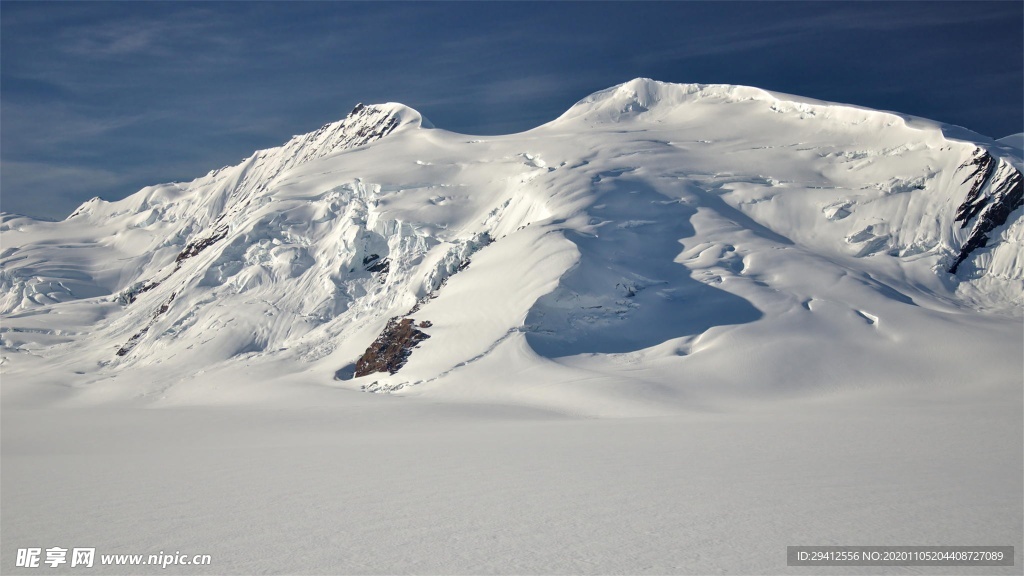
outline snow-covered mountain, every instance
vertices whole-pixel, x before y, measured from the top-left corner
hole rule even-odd
[[[1019,384],[1024,278],[1021,151],[1012,145],[931,121],[738,86],[674,84],[638,79],[586,97],[554,121],[521,134],[475,138],[435,128],[417,112],[400,104],[357,106],[346,118],[190,182],[150,186],[119,202],[91,200],[57,224],[3,214],[0,289],[5,392],[50,386],[54,399],[102,402],[139,397],[197,403],[246,401],[256,389],[284,395],[298,384],[470,398],[496,398],[598,413],[662,405],[712,403],[719,393],[747,398],[862,386]]]

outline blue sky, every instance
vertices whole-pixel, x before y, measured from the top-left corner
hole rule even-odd
[[[143,3],[3,3],[0,11],[0,210],[60,219],[92,195],[117,200],[148,184],[191,179],[342,117],[358,102],[400,101],[419,110],[438,127],[477,135],[522,131],[552,119],[589,93],[641,76],[665,81],[738,84],[929,117],[998,138],[1024,129],[1024,2],[805,2],[537,3],[532,2],[426,3]]]

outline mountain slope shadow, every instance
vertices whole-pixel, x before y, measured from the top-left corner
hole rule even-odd
[[[743,298],[694,280],[685,266],[674,261],[682,249],[679,239],[694,236],[689,220],[695,210],[659,193],[647,183],[631,178],[595,178],[594,185],[599,195],[588,211],[598,233],[591,235],[570,231],[565,235],[578,246],[580,258],[576,265],[563,275],[556,289],[537,300],[526,317],[526,340],[536,353],[551,358],[588,353],[625,353],[647,348],[675,338],[699,334],[714,326],[753,322],[763,314]]]

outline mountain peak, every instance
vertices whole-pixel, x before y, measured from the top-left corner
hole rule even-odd
[[[692,117],[694,111],[684,112],[680,109],[699,104],[754,104],[768,113],[790,114],[802,119],[814,117],[833,120],[845,124],[856,125],[868,122],[879,127],[897,125],[934,132],[938,135],[973,141],[983,137],[960,128],[906,115],[770,91],[750,86],[723,84],[671,83],[645,78],[636,78],[627,82],[594,93],[578,102],[554,122],[579,121],[601,124],[635,120],[650,121],[673,119],[685,122]]]
[[[368,104],[358,103],[346,117],[339,122],[353,123],[357,121],[363,121],[383,118],[394,119],[396,127],[425,128],[434,128],[433,124],[415,109],[400,103],[391,102],[379,104]]]
[[[331,153],[362,146],[408,129],[433,128],[432,124],[417,111],[400,103],[389,102],[381,104],[357,104],[345,118],[326,124],[316,131],[295,136],[280,148],[290,160],[292,165],[316,159]]]
[[[610,89],[611,97],[634,102],[641,107],[648,108],[659,103],[664,99],[681,94],[688,95],[701,88],[700,84],[674,84],[658,81],[648,78],[636,78]]]
[[[702,92],[727,93],[741,87],[724,85],[680,84],[663,82],[647,78],[636,78],[629,81],[594,93],[579,101],[560,117],[558,121],[581,119],[602,122],[615,122],[640,116],[656,110],[662,112],[669,111]]]
[[[305,143],[315,142],[322,155],[331,152],[361,146],[385,137],[393,133],[416,128],[434,128],[418,111],[399,103],[390,102],[381,104],[357,104],[345,118],[325,125],[318,130],[307,134],[295,136],[287,146],[298,141]]]

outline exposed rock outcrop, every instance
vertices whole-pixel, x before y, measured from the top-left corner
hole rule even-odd
[[[131,304],[142,294],[154,289],[160,285],[160,282],[150,280],[146,280],[140,283],[137,283],[124,290],[117,296],[115,300],[122,305],[127,305]]]
[[[971,163],[976,168],[964,183],[974,178],[974,182],[963,204],[958,208],[955,220],[961,222],[961,229],[965,228],[973,219],[974,225],[966,241],[962,244],[960,252],[948,271],[955,274],[961,264],[977,250],[986,246],[990,240],[989,233],[1006,223],[1011,213],[1024,205],[1024,176],[1010,164],[1004,161],[996,162],[988,153],[984,153]],[[983,189],[988,189],[988,194],[982,194]]]
[[[216,228],[211,235],[189,242],[176,258],[175,262],[180,266],[181,262],[197,255],[210,246],[223,239],[227,236],[229,229],[227,225],[222,224]]]
[[[395,317],[390,320],[381,334],[357,361],[354,376],[358,377],[379,372],[397,373],[406,362],[413,348],[430,336],[415,328],[413,320],[409,318]],[[421,321],[421,326],[427,323]]]

